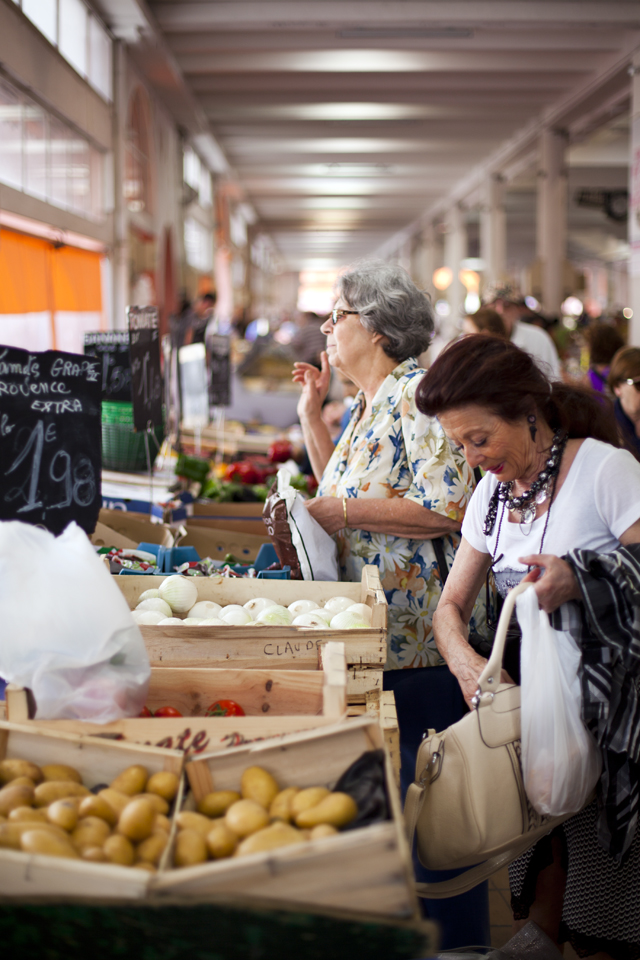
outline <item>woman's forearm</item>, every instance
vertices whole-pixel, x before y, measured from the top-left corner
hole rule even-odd
[[[334,445],[327,427],[323,420],[319,416],[312,418],[300,417],[305,445],[314,476],[319,484],[326,467],[334,451]]]
[[[468,632],[468,624],[463,617],[459,607],[454,603],[441,600],[433,617],[433,632],[439,652],[458,681],[465,698],[469,703],[476,690],[478,678],[487,661],[472,649],[467,640]]]
[[[460,523],[434,511],[428,509],[411,500],[400,497],[389,499],[361,497],[347,499],[347,526],[354,529],[362,529],[369,532],[380,533],[412,539],[429,539],[460,531]]]

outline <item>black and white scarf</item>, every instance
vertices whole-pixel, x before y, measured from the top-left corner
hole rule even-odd
[[[614,859],[620,861],[629,849],[637,827],[640,801],[640,543],[603,555],[587,550],[574,550],[563,558],[572,566],[581,590],[583,603],[564,605],[582,611],[581,622],[564,623],[563,629],[569,628],[582,650],[582,666],[583,720],[602,749],[603,765],[599,788],[600,813],[598,826],[600,843]]]

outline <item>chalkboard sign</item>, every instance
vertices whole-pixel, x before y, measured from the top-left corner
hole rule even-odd
[[[94,531],[101,504],[101,405],[100,360],[60,351],[33,352],[11,347],[0,346],[0,520],[18,520],[43,526],[55,534],[60,533],[73,519],[90,534]]]
[[[135,430],[146,430],[148,426],[162,426],[162,407],[163,393],[160,360],[160,348],[157,307],[127,307],[129,331],[129,346],[131,362],[133,417]]]
[[[209,354],[209,398],[211,406],[231,406],[231,375],[230,352],[230,336],[215,334],[207,339]]]
[[[131,402],[131,369],[129,353],[129,331],[108,331],[106,332],[89,332],[84,334],[84,356],[97,357],[100,361],[100,375],[102,395],[103,399],[109,401]]]

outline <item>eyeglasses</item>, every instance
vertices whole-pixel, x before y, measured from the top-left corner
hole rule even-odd
[[[640,378],[628,378],[625,381],[626,384],[635,386],[636,391],[640,392]]]
[[[334,308],[331,313],[332,323],[335,326],[337,322],[344,319],[348,315],[358,315],[358,311],[349,310],[345,310],[337,308]]]

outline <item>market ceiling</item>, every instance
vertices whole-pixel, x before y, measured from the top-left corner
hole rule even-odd
[[[630,52],[640,45],[640,3],[587,0],[394,0],[147,0],[97,0],[116,31],[136,40],[139,54],[169,98],[180,99],[172,85],[181,87],[201,130],[207,125],[225,157],[211,151],[214,162],[228,166],[257,214],[259,227],[272,237],[290,268],[329,268],[372,253],[423,215],[428,219],[456,199],[473,199],[473,190],[497,167],[513,174],[530,162],[537,132],[546,121],[567,130],[573,143],[579,143],[597,124],[620,111],[628,94]],[[160,49],[171,70],[160,70]],[[144,31],[160,32],[154,42]],[[135,23],[136,9],[144,23]]]

